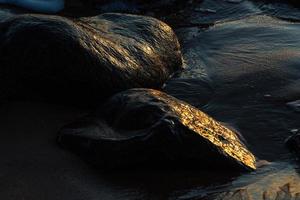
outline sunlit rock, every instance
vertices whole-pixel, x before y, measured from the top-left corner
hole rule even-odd
[[[64,101],[71,103],[86,103],[95,102],[123,90],[136,87],[160,88],[174,72],[182,67],[182,60],[179,43],[175,34],[168,25],[154,18],[134,15],[116,14],[104,14],[89,18],[69,19],[57,16],[35,15],[16,15],[0,23],[0,52],[1,56],[0,63],[0,84],[5,86],[0,93],[12,96],[17,95],[23,98],[27,96],[31,97],[33,93],[51,100]]]
[[[252,170],[256,168],[255,163],[255,158],[240,140],[235,133],[196,108],[186,103],[157,90],[145,89],[132,89],[115,95],[102,106],[92,115],[64,127],[59,133],[58,141],[62,146],[70,149],[78,153],[85,159],[101,167],[116,168],[141,165],[163,167],[161,166],[204,168],[223,170]]]

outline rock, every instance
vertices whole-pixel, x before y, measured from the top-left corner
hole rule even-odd
[[[293,152],[300,158],[300,132],[297,131],[296,133],[288,138],[285,143],[288,148]]]
[[[0,23],[0,52],[1,56],[0,63],[0,84],[6,86],[0,90],[0,96],[10,96],[17,95],[22,98],[31,97],[33,93],[48,99],[60,102],[77,103],[81,105],[90,104],[97,102],[118,92],[131,88],[141,87],[160,88],[169,77],[176,71],[182,68],[182,60],[179,43],[175,34],[168,25],[154,18],[134,15],[118,14],[105,14],[89,18],[69,19],[57,16],[39,15],[18,15],[11,17]]]
[[[256,168],[255,163],[255,158],[240,140],[236,134],[196,108],[186,103],[157,90],[147,89],[132,89],[121,93],[118,93],[96,110],[94,114],[64,127],[59,131],[58,142],[64,147],[70,149],[83,157],[83,158],[97,166],[104,168],[119,168],[147,166],[156,167],[162,167],[205,168],[223,170],[253,170]]]

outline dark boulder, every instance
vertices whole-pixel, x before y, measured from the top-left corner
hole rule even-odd
[[[0,23],[0,81],[1,85],[0,96],[18,96],[23,99],[35,95],[60,102],[65,101],[69,103],[90,104],[110,96],[117,92],[136,87],[160,88],[171,75],[182,67],[182,60],[179,43],[175,34],[168,25],[154,18],[134,15],[116,14],[104,14],[98,16],[71,20],[63,17],[43,15],[16,15],[5,20]]]
[[[235,133],[196,108],[186,103],[157,90],[147,89],[133,89],[117,94],[111,98],[98,109],[94,114],[64,127],[59,131],[58,142],[64,147],[70,149],[80,155],[88,161],[103,168],[116,168],[148,166],[160,168],[166,166],[170,167],[197,168],[210,168],[225,170],[251,170],[255,169],[255,158],[240,140]]]

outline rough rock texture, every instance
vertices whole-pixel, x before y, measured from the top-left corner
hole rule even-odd
[[[249,193],[247,189],[239,189],[235,191],[229,192],[225,192],[217,196],[214,200],[299,200],[300,198],[300,193],[293,194],[291,190],[291,187],[289,183],[286,184],[278,188],[277,191],[271,191],[276,194],[273,194],[269,191],[264,191],[260,198],[256,198],[252,197]]]
[[[59,101],[91,103],[91,98],[96,102],[117,92],[134,87],[141,87],[160,88],[173,72],[182,68],[182,60],[179,43],[176,36],[168,25],[153,18],[134,15],[116,14],[104,14],[95,17],[72,20],[57,16],[35,15],[18,15],[11,17],[0,23],[0,52],[1,56],[0,63],[0,84],[6,86],[0,90],[0,96],[9,96],[18,95],[22,98],[34,94]]]
[[[243,170],[251,170],[255,169],[255,158],[247,149],[235,133],[222,125],[201,111],[186,103],[157,90],[145,89],[132,89],[115,95],[96,111],[94,115],[75,122],[63,128],[59,133],[58,141],[63,146],[75,151],[94,164],[102,167],[115,168],[141,165],[162,167],[162,166],[208,168]]]

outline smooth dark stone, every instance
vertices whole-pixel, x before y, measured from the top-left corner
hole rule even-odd
[[[251,170],[255,169],[255,157],[247,149],[237,136],[235,132],[225,127],[201,111],[186,103],[157,90],[147,89],[133,89],[117,94],[111,98],[92,115],[66,126],[59,131],[58,142],[64,147],[70,149],[80,155],[85,159],[93,164],[102,168],[106,168],[149,167],[162,168],[166,167],[175,168],[179,167],[188,168],[202,168],[237,171],[242,170]]]
[[[40,15],[16,15],[8,18],[0,23],[0,52],[1,56],[0,63],[0,82],[3,87],[0,91],[0,98],[16,96],[26,99],[36,95],[52,101],[74,103],[82,105],[89,105],[104,99],[118,92],[131,88],[139,87],[160,88],[169,77],[176,71],[182,68],[182,60],[179,43],[175,34],[168,25],[154,18],[134,15],[116,14],[105,14],[88,18],[70,19],[58,16]]]

